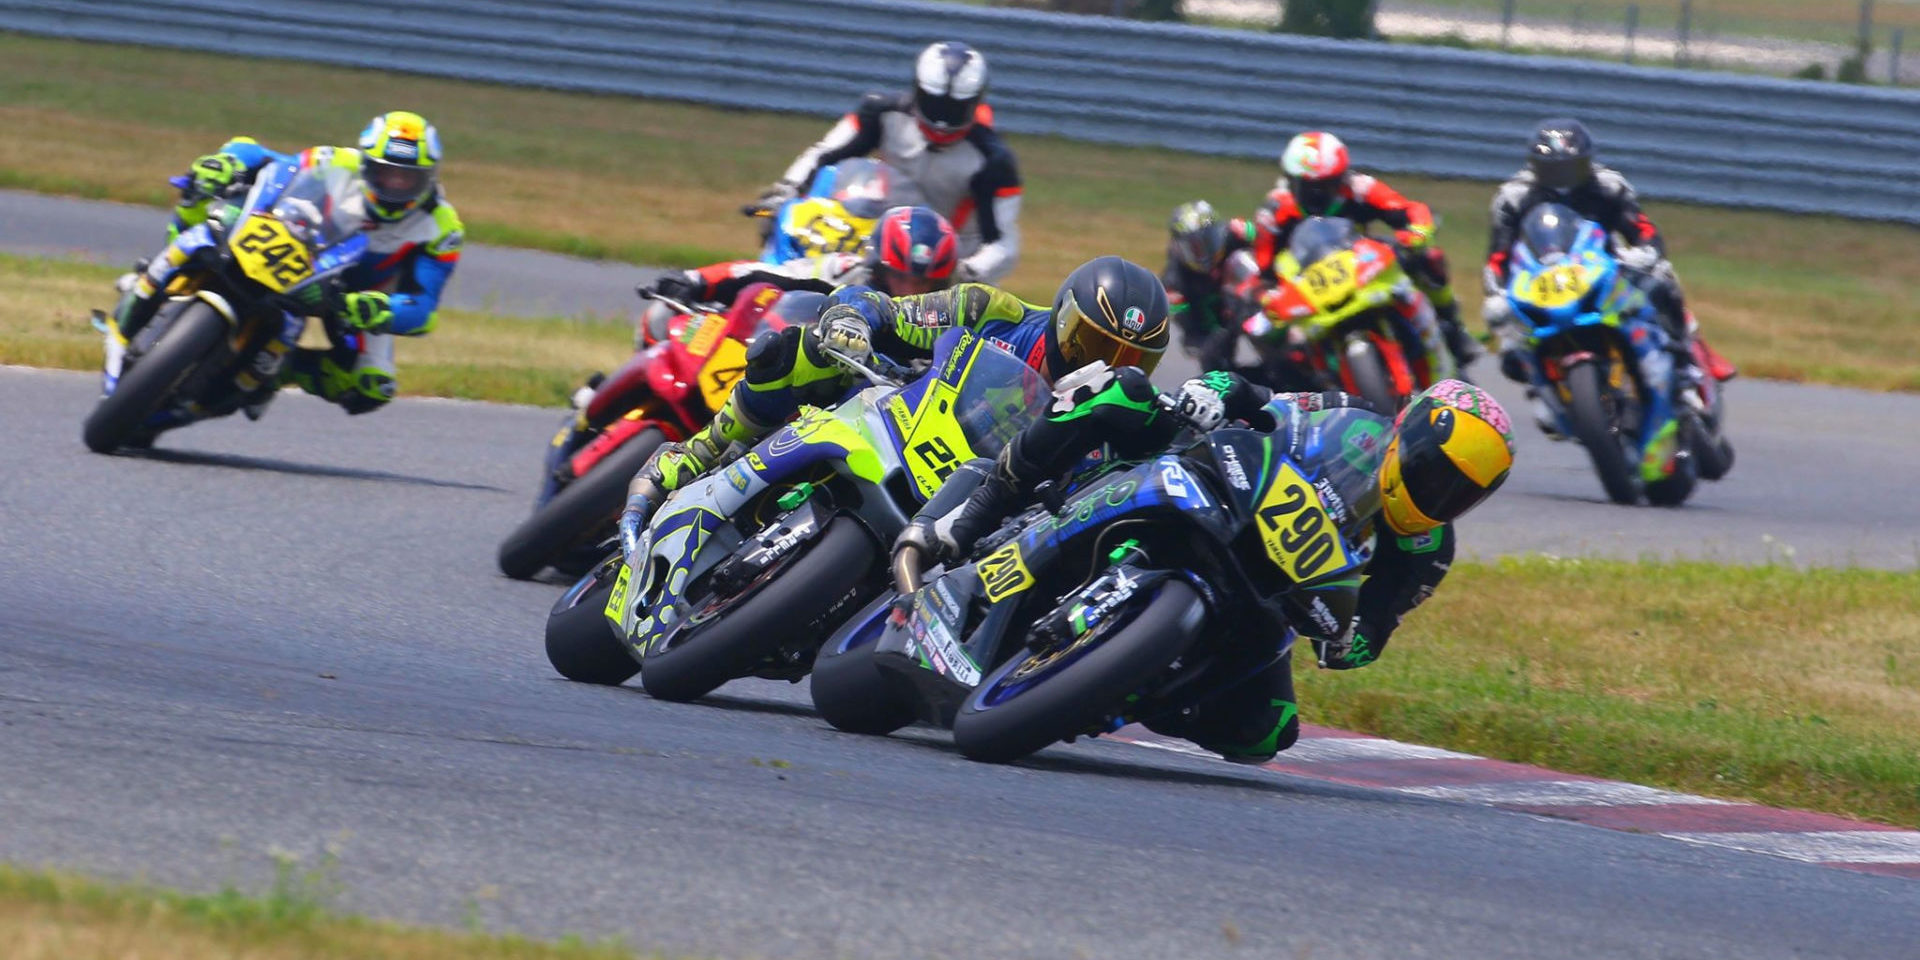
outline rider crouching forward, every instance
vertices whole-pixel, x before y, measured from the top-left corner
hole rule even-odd
[[[1263,408],[1277,396],[1296,414],[1273,417],[1276,449],[1292,450],[1314,430],[1313,414],[1333,408],[1373,409],[1364,399],[1338,392],[1274,394],[1231,373],[1213,372],[1185,383],[1177,396],[1178,418],[1156,403],[1156,390],[1139,369],[1090,367],[1056,383],[1056,401],[1048,416],[1029,425],[992,460],[968,463],[947,482],[978,485],[959,507],[941,515],[931,504],[897,538],[895,552],[911,547],[934,561],[948,562],[967,557],[978,540],[1033,501],[1037,485],[1064,477],[1090,455],[1101,451],[1101,464],[1145,460],[1162,453],[1188,423],[1209,430],[1233,420],[1263,420]],[[1432,594],[1446,574],[1457,547],[1453,522],[1503,484],[1514,458],[1509,418],[1492,396],[1463,381],[1446,379],[1414,398],[1394,422],[1378,474],[1379,522],[1360,527],[1371,542],[1351,544],[1355,557],[1371,555],[1357,588],[1356,615],[1344,631],[1326,629],[1303,617],[1295,627],[1310,638],[1321,668],[1341,670],[1367,666],[1381,654],[1403,617]],[[1236,762],[1262,763],[1296,742],[1299,722],[1289,659],[1277,656],[1257,672],[1178,716],[1145,721],[1156,732],[1186,739]],[[936,503],[953,503],[944,488]],[[1285,636],[1273,638],[1277,650],[1284,650]]]
[[[1097,258],[1075,269],[1060,286],[1051,309],[1023,302],[1009,293],[983,284],[962,284],[945,291],[894,298],[866,286],[838,289],[815,324],[764,333],[749,346],[745,377],[735,385],[713,422],[681,443],[662,444],[634,479],[620,524],[623,551],[632,556],[648,519],[670,493],[729,461],[796,414],[802,405],[829,406],[840,402],[859,381],[841,358],[862,362],[877,350],[899,362],[930,358],[937,339],[950,328],[963,327],[1007,350],[1050,381],[1096,361],[1152,369],[1170,342],[1167,295],[1158,278],[1146,268],[1112,256]]]

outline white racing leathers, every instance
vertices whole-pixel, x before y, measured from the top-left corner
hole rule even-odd
[[[961,141],[947,146],[931,145],[911,111],[911,96],[871,95],[791,164],[782,180],[803,189],[820,167],[855,157],[874,155],[914,181],[933,208],[947,217],[958,233],[961,259],[957,279],[996,283],[1015,267],[1019,252],[1018,216],[1022,190],[1014,157],[989,124],[990,114],[982,107],[983,121],[975,124]]]

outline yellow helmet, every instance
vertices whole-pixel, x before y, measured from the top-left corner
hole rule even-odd
[[[362,174],[370,213],[378,219],[390,221],[401,219],[425,201],[434,191],[441,151],[437,130],[420,115],[407,111],[392,111],[375,117],[360,135],[358,146],[362,156]]]
[[[1399,415],[1381,467],[1382,514],[1390,528],[1400,535],[1421,534],[1456,519],[1485,499],[1505,481],[1513,463],[1514,451],[1511,423],[1506,411],[1484,389],[1452,379],[1439,382],[1412,399]]]

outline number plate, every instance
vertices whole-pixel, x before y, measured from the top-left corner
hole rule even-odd
[[[1297,279],[1297,283],[1317,309],[1324,310],[1351,297],[1355,289],[1355,254],[1351,251],[1344,251],[1312,264],[1302,270]]]
[[[255,214],[229,241],[229,248],[247,276],[274,291],[283,293],[312,277],[313,268],[306,246],[295,239],[284,224],[270,217]]]
[[[710,410],[719,410],[734,385],[743,378],[746,365],[746,345],[735,339],[723,339],[715,345],[696,378],[698,386]]]
[[[1570,263],[1557,266],[1536,275],[1525,284],[1525,296],[1529,302],[1542,308],[1556,309],[1574,302],[1587,293],[1592,285],[1585,266],[1579,263]]]
[[[1024,591],[1032,585],[1033,579],[1025,564],[1018,540],[1008,543],[985,556],[978,563],[976,568],[982,580],[985,598],[991,603],[997,603],[1002,599]]]
[[[889,408],[901,433],[907,464],[922,497],[931,498],[959,465],[973,458],[974,454],[959,423],[954,418],[953,407],[960,392],[944,379],[929,382],[917,408],[909,415],[897,396]]]
[[[622,622],[625,612],[626,601],[631,579],[631,568],[623,563],[620,568],[619,573],[604,610],[604,615],[617,625]]]
[[[1291,463],[1282,461],[1275,477],[1256,509],[1256,521],[1267,554],[1272,562],[1293,581],[1301,582],[1344,569],[1352,564],[1348,550],[1337,526],[1330,517],[1317,491]]]

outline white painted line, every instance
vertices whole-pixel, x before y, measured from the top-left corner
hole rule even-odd
[[[1714,832],[1669,833],[1664,836],[1690,843],[1723,847],[1808,862],[1870,863],[1920,863],[1920,832],[1868,831],[1829,831],[1825,832]]]
[[[1384,760],[1484,759],[1478,756],[1427,746],[1374,738],[1313,737],[1301,739],[1292,747],[1276,756],[1275,762],[1331,762]]]
[[[1509,782],[1457,785],[1396,787],[1397,792],[1439,799],[1494,805],[1520,805],[1535,806],[1556,805],[1601,806],[1654,805],[1721,805],[1729,801],[1661,790],[1631,783],[1612,781],[1515,781]]]

